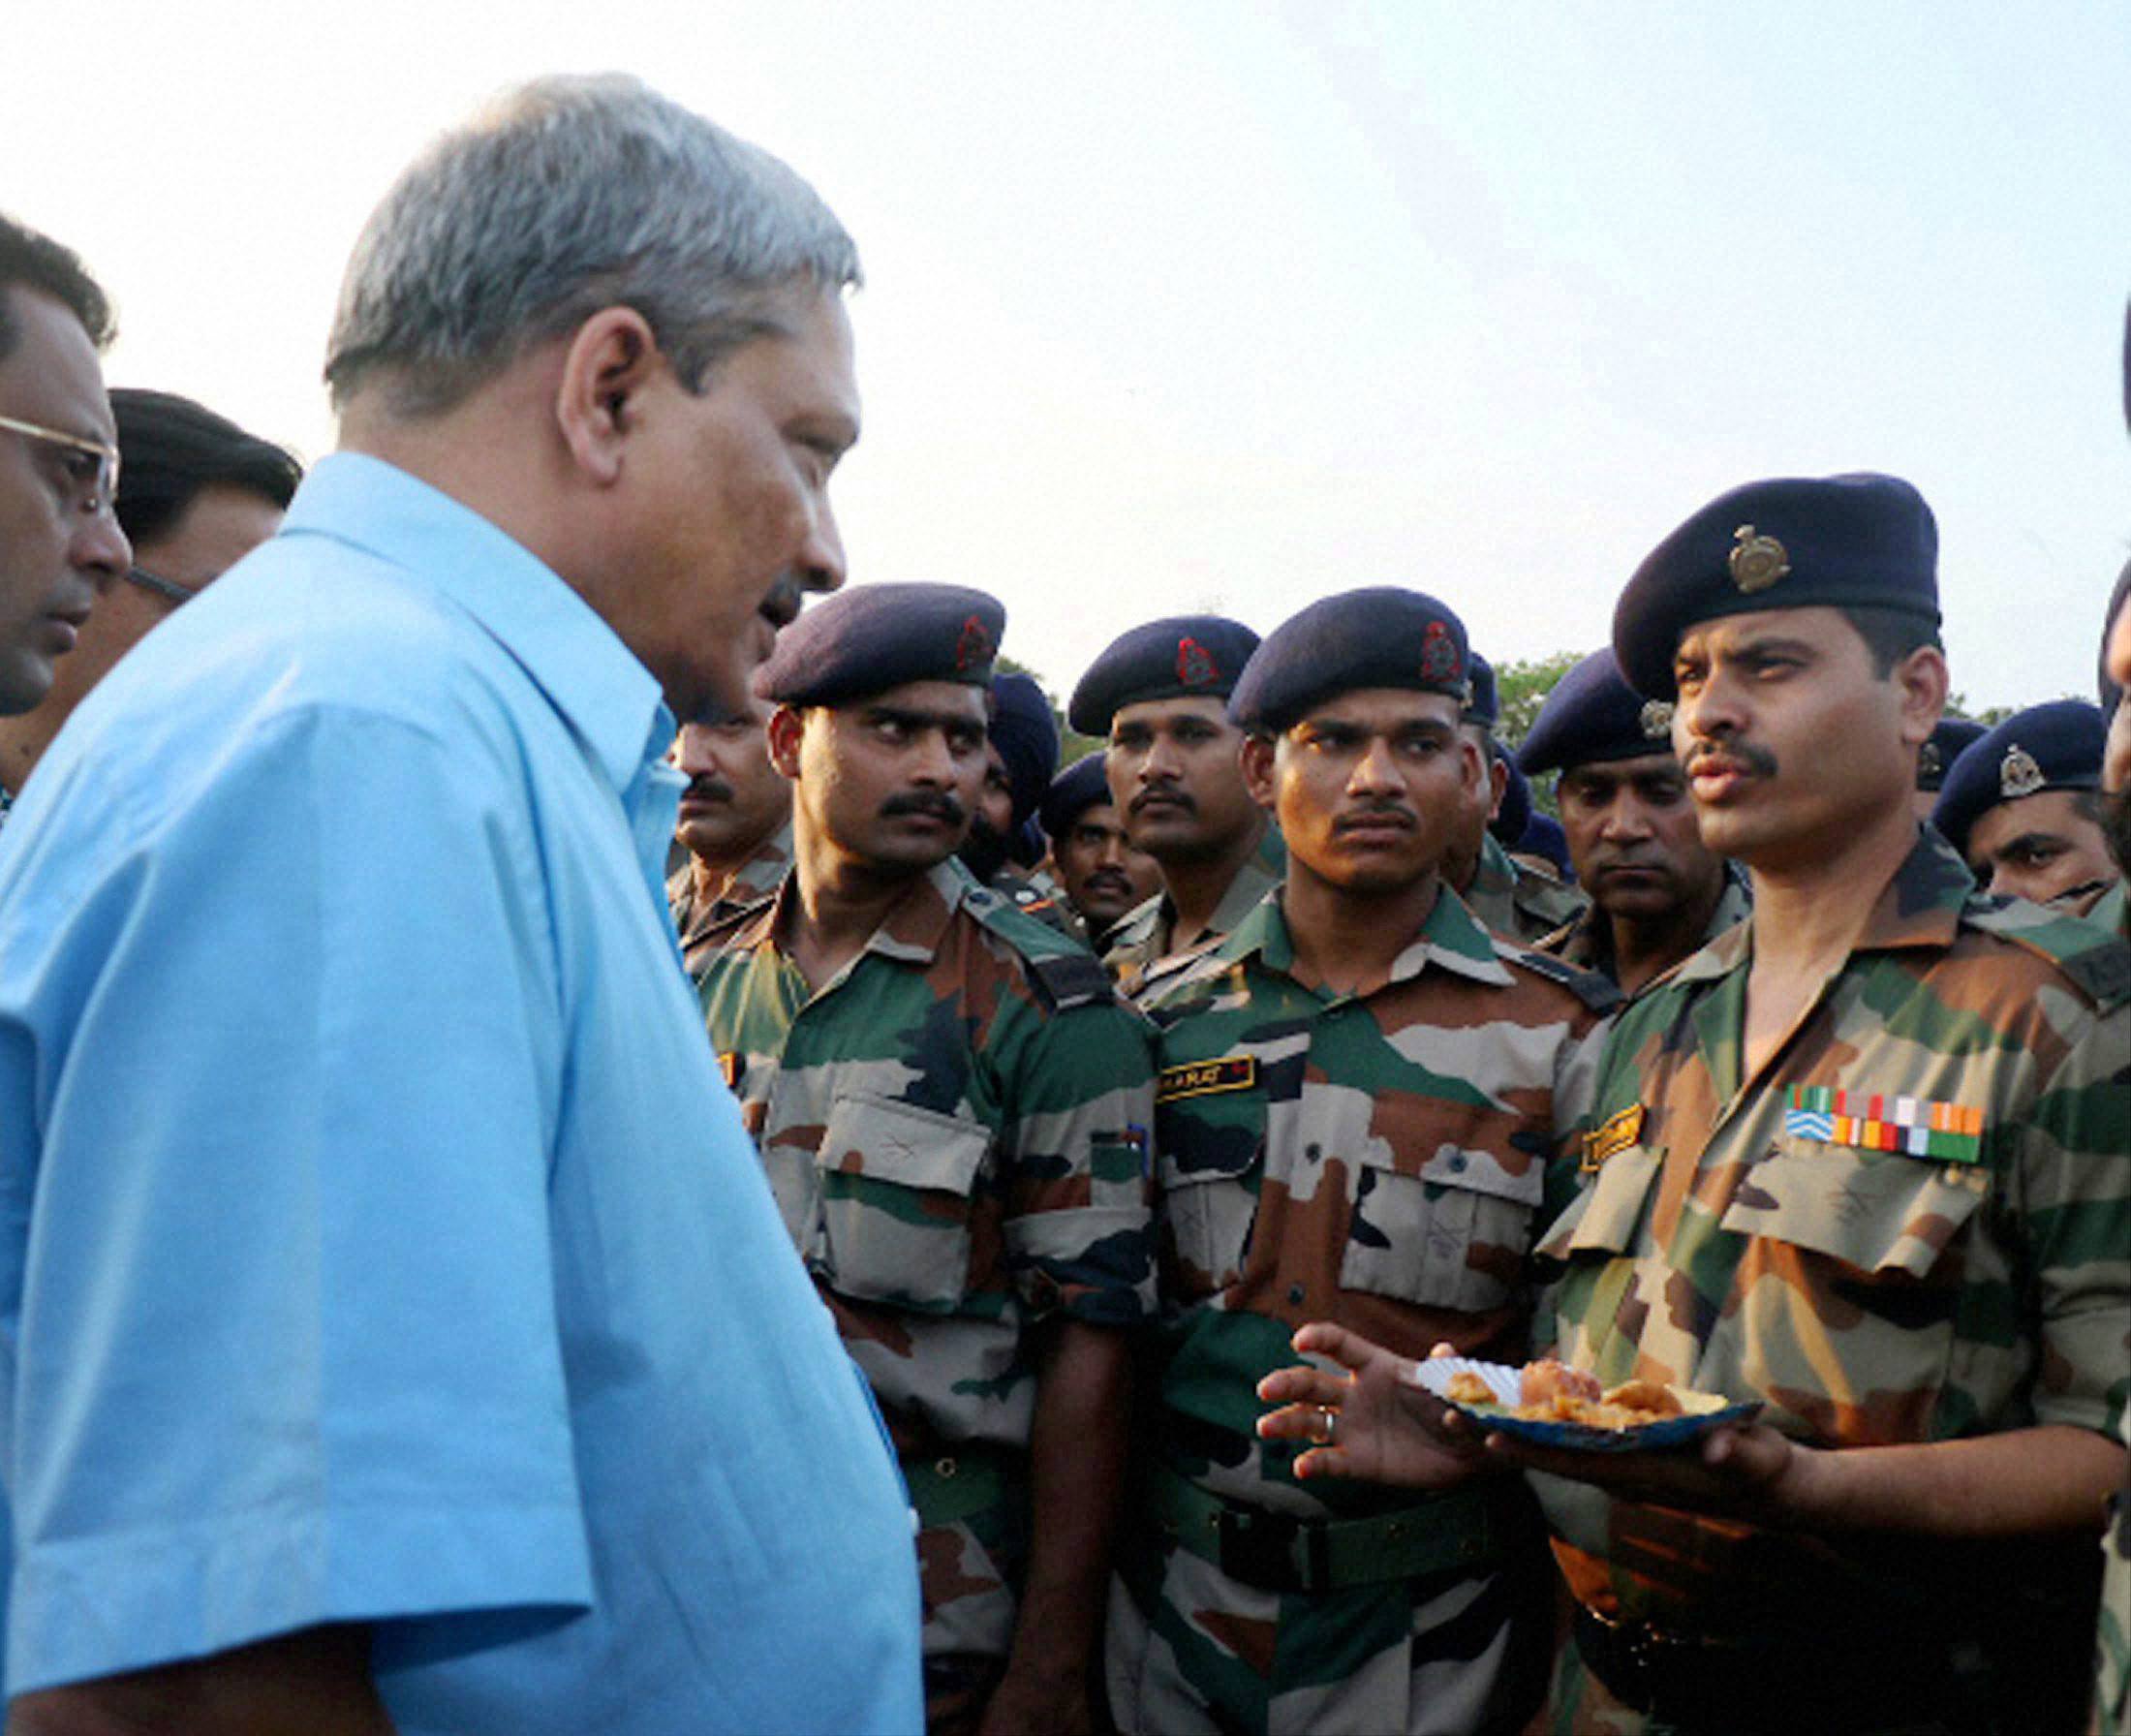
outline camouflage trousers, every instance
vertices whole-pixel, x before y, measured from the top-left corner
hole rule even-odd
[[[922,1648],[928,1736],[964,1736],[977,1728],[1010,1649],[1027,1552],[1027,1488],[1022,1478],[1002,1476],[997,1466],[978,1455],[905,1461],[904,1472],[922,1524],[916,1540],[922,1603]]]
[[[1111,1590],[1105,1662],[1111,1716],[1127,1736],[1509,1736],[1523,1728],[1544,1694],[1551,1640],[1550,1565],[1537,1547],[1489,1571],[1467,1570],[1313,1595],[1268,1592],[1242,1583],[1151,1529],[1125,1549]]]

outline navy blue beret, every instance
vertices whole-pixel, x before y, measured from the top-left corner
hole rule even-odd
[[[2098,787],[2106,729],[2099,708],[2082,699],[2062,699],[2028,708],[1998,724],[1964,750],[1949,770],[1931,816],[1932,826],[1965,855],[1969,830],[1978,819],[1998,804],[2051,790],[2092,790]]]
[[[1574,883],[1575,876],[1564,831],[1558,821],[1543,812],[1534,810],[1523,835],[1513,849],[1518,853],[1540,855],[1556,865],[1565,882]]]
[[[1505,848],[1513,848],[1525,831],[1533,812],[1529,784],[1508,752],[1498,742],[1491,742],[1493,758],[1506,768],[1507,779],[1499,810],[1489,823],[1489,829]]]
[[[1284,730],[1321,699],[1359,689],[1387,688],[1445,694],[1464,705],[1468,696],[1467,644],[1464,624],[1444,604],[1423,594],[1396,587],[1371,587],[1336,595],[1311,604],[1274,631],[1253,654],[1228,703],[1228,717],[1246,728]]]
[[[1661,700],[1647,700],[1623,679],[1612,649],[1604,648],[1586,656],[1560,677],[1549,694],[1520,750],[1518,763],[1528,774],[1671,753],[1671,703]]]
[[[1054,843],[1062,839],[1079,818],[1089,807],[1111,803],[1112,797],[1107,782],[1104,754],[1096,751],[1073,763],[1056,776],[1038,810],[1041,824]]]
[[[1086,670],[1069,700],[1066,717],[1072,728],[1087,735],[1106,736],[1116,711],[1129,704],[1179,698],[1228,698],[1260,639],[1243,624],[1212,614],[1159,619],[1134,628],[1116,638]]]
[[[1612,644],[1629,685],[1650,698],[1674,698],[1673,662],[1683,633],[1701,622],[1732,614],[1809,606],[1868,606],[1910,613],[1935,627],[1940,618],[1935,578],[1937,533],[1932,513],[1915,487],[1894,477],[1861,473],[1825,479],[1780,479],[1750,483],[1716,498],[1669,535],[1639,567],[1616,604]]]
[[[2131,561],[2127,561],[2113,589],[2105,613],[2100,655],[2097,666],[2098,694],[2105,719],[2113,718],[2123,692],[2110,677],[2106,666],[2110,639],[2120,614],[2131,598]],[[2131,359],[2127,359],[2127,381],[2131,381]]]
[[[758,698],[795,705],[835,704],[873,696],[909,682],[937,679],[988,688],[1005,623],[1004,607],[989,595],[963,587],[919,583],[874,583],[844,591],[809,607],[798,620],[779,633],[773,654],[756,672],[752,688]]]
[[[1480,653],[1467,649],[1467,672],[1470,694],[1462,713],[1462,722],[1480,726],[1492,732],[1500,718],[1497,678],[1491,664]]]
[[[1947,773],[1963,751],[1987,732],[1987,726],[1958,715],[1942,716],[1919,753],[1915,789],[1925,792],[1935,792],[1942,788]]]
[[[1014,822],[1017,825],[1034,815],[1048,789],[1058,759],[1059,735],[1048,698],[1033,678],[1015,671],[996,675],[991,684],[993,707],[989,729],[990,740],[999,750],[1011,787]]]

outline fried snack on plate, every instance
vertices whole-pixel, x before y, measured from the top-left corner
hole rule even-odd
[[[1525,1365],[1520,1380],[1520,1409],[1529,1410],[1535,1415],[1553,1414],[1560,1402],[1581,1400],[1595,1402],[1602,1398],[1602,1389],[1595,1378],[1548,1358]]]
[[[1491,1405],[1497,1402],[1495,1391],[1484,1378],[1470,1371],[1464,1371],[1452,1376],[1443,1394],[1450,1402],[1466,1405]]]

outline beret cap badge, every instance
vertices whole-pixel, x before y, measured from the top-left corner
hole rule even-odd
[[[1927,740],[1919,750],[1918,770],[1919,779],[1942,777],[1946,768],[1941,755],[1935,743]]]
[[[1734,533],[1735,545],[1729,554],[1727,564],[1734,583],[1742,593],[1753,594],[1772,587],[1790,572],[1787,550],[1777,539],[1757,534],[1752,524],[1742,524]]]
[[[1639,725],[1643,734],[1652,740],[1664,740],[1670,737],[1675,710],[1674,702],[1662,700],[1651,700],[1642,706],[1639,716]]]
[[[1185,636],[1179,639],[1176,662],[1176,673],[1179,682],[1187,687],[1202,687],[1218,681],[1221,672],[1211,652],[1194,637]]]
[[[985,623],[976,614],[970,614],[963,624],[957,640],[954,657],[957,671],[966,671],[993,660],[995,649],[993,638]]]
[[[2008,748],[2001,761],[1999,771],[1999,790],[2002,799],[2015,799],[2030,795],[2044,789],[2047,779],[2042,766],[2026,749],[2016,743]]]
[[[1421,671],[1424,679],[1434,682],[1448,682],[1456,679],[1460,671],[1460,658],[1458,648],[1445,624],[1439,620],[1430,621],[1425,631],[1420,661]]]

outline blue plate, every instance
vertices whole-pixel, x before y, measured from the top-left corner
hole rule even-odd
[[[1416,1364],[1414,1382],[1487,1430],[1540,1445],[1573,1450],[1615,1453],[1656,1450],[1689,1442],[1722,1424],[1748,1420],[1762,1410],[1758,1402],[1741,1403],[1667,1417],[1646,1425],[1617,1430],[1560,1421],[1538,1421],[1512,1414],[1520,1397],[1521,1368],[1459,1357],[1437,1357]],[[1496,1405],[1466,1404],[1447,1398],[1446,1388],[1454,1376],[1467,1372],[1480,1376],[1496,1394]]]

